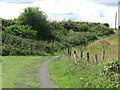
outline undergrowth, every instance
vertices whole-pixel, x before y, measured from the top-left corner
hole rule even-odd
[[[55,60],[56,61],[51,62],[50,66],[49,67],[50,71],[51,70],[50,76],[51,74],[51,78],[55,83],[57,85],[61,88],[118,88],[119,84],[118,76],[119,76],[118,68],[120,65],[120,64],[117,59],[113,59],[113,61],[111,62],[106,63],[102,64],[98,64],[98,65],[96,64],[87,62],[87,60],[83,59],[74,59],[74,60],[64,56],[60,58]]]

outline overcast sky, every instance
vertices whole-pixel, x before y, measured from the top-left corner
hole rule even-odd
[[[109,23],[111,27],[114,27],[115,19],[115,14],[118,10],[118,1],[120,1],[120,0],[0,0],[0,16],[1,18],[10,19],[17,18],[23,10],[25,8],[29,6],[41,7],[39,8],[44,11],[48,16],[49,19],[52,20],[69,20],[67,19],[83,21],[94,22]]]

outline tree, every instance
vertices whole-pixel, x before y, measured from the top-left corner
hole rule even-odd
[[[50,38],[52,34],[51,33],[51,27],[50,23],[47,19],[47,15],[42,11],[40,11],[38,7],[27,7],[29,8],[25,8],[23,14],[22,12],[18,18],[18,22],[20,22],[20,24],[27,25],[33,26],[32,27],[32,29],[36,31],[37,31],[36,39],[40,39],[45,40],[51,39]]]

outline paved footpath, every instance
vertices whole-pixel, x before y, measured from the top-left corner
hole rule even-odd
[[[53,57],[47,60],[40,65],[39,70],[39,76],[40,88],[57,88],[56,84],[55,86],[54,83],[50,80],[49,76],[49,72],[50,72],[48,69],[48,64],[53,60],[58,57],[61,57],[59,56],[53,56]]]

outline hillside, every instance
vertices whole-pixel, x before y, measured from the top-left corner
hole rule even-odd
[[[117,58],[118,56],[118,34],[114,34],[116,35],[112,35],[105,38],[101,39],[89,44],[87,47],[84,47],[80,48],[82,47],[73,48],[73,52],[75,49],[77,53],[77,56],[78,54],[80,58],[80,53],[82,50],[83,54],[83,58],[86,58],[86,55],[87,51],[90,55],[89,54],[90,58],[91,63],[92,62],[96,61],[94,59],[94,55],[97,55],[98,56],[98,60],[101,62],[103,62],[111,60],[114,58]],[[103,58],[103,53],[105,50],[104,61]]]

